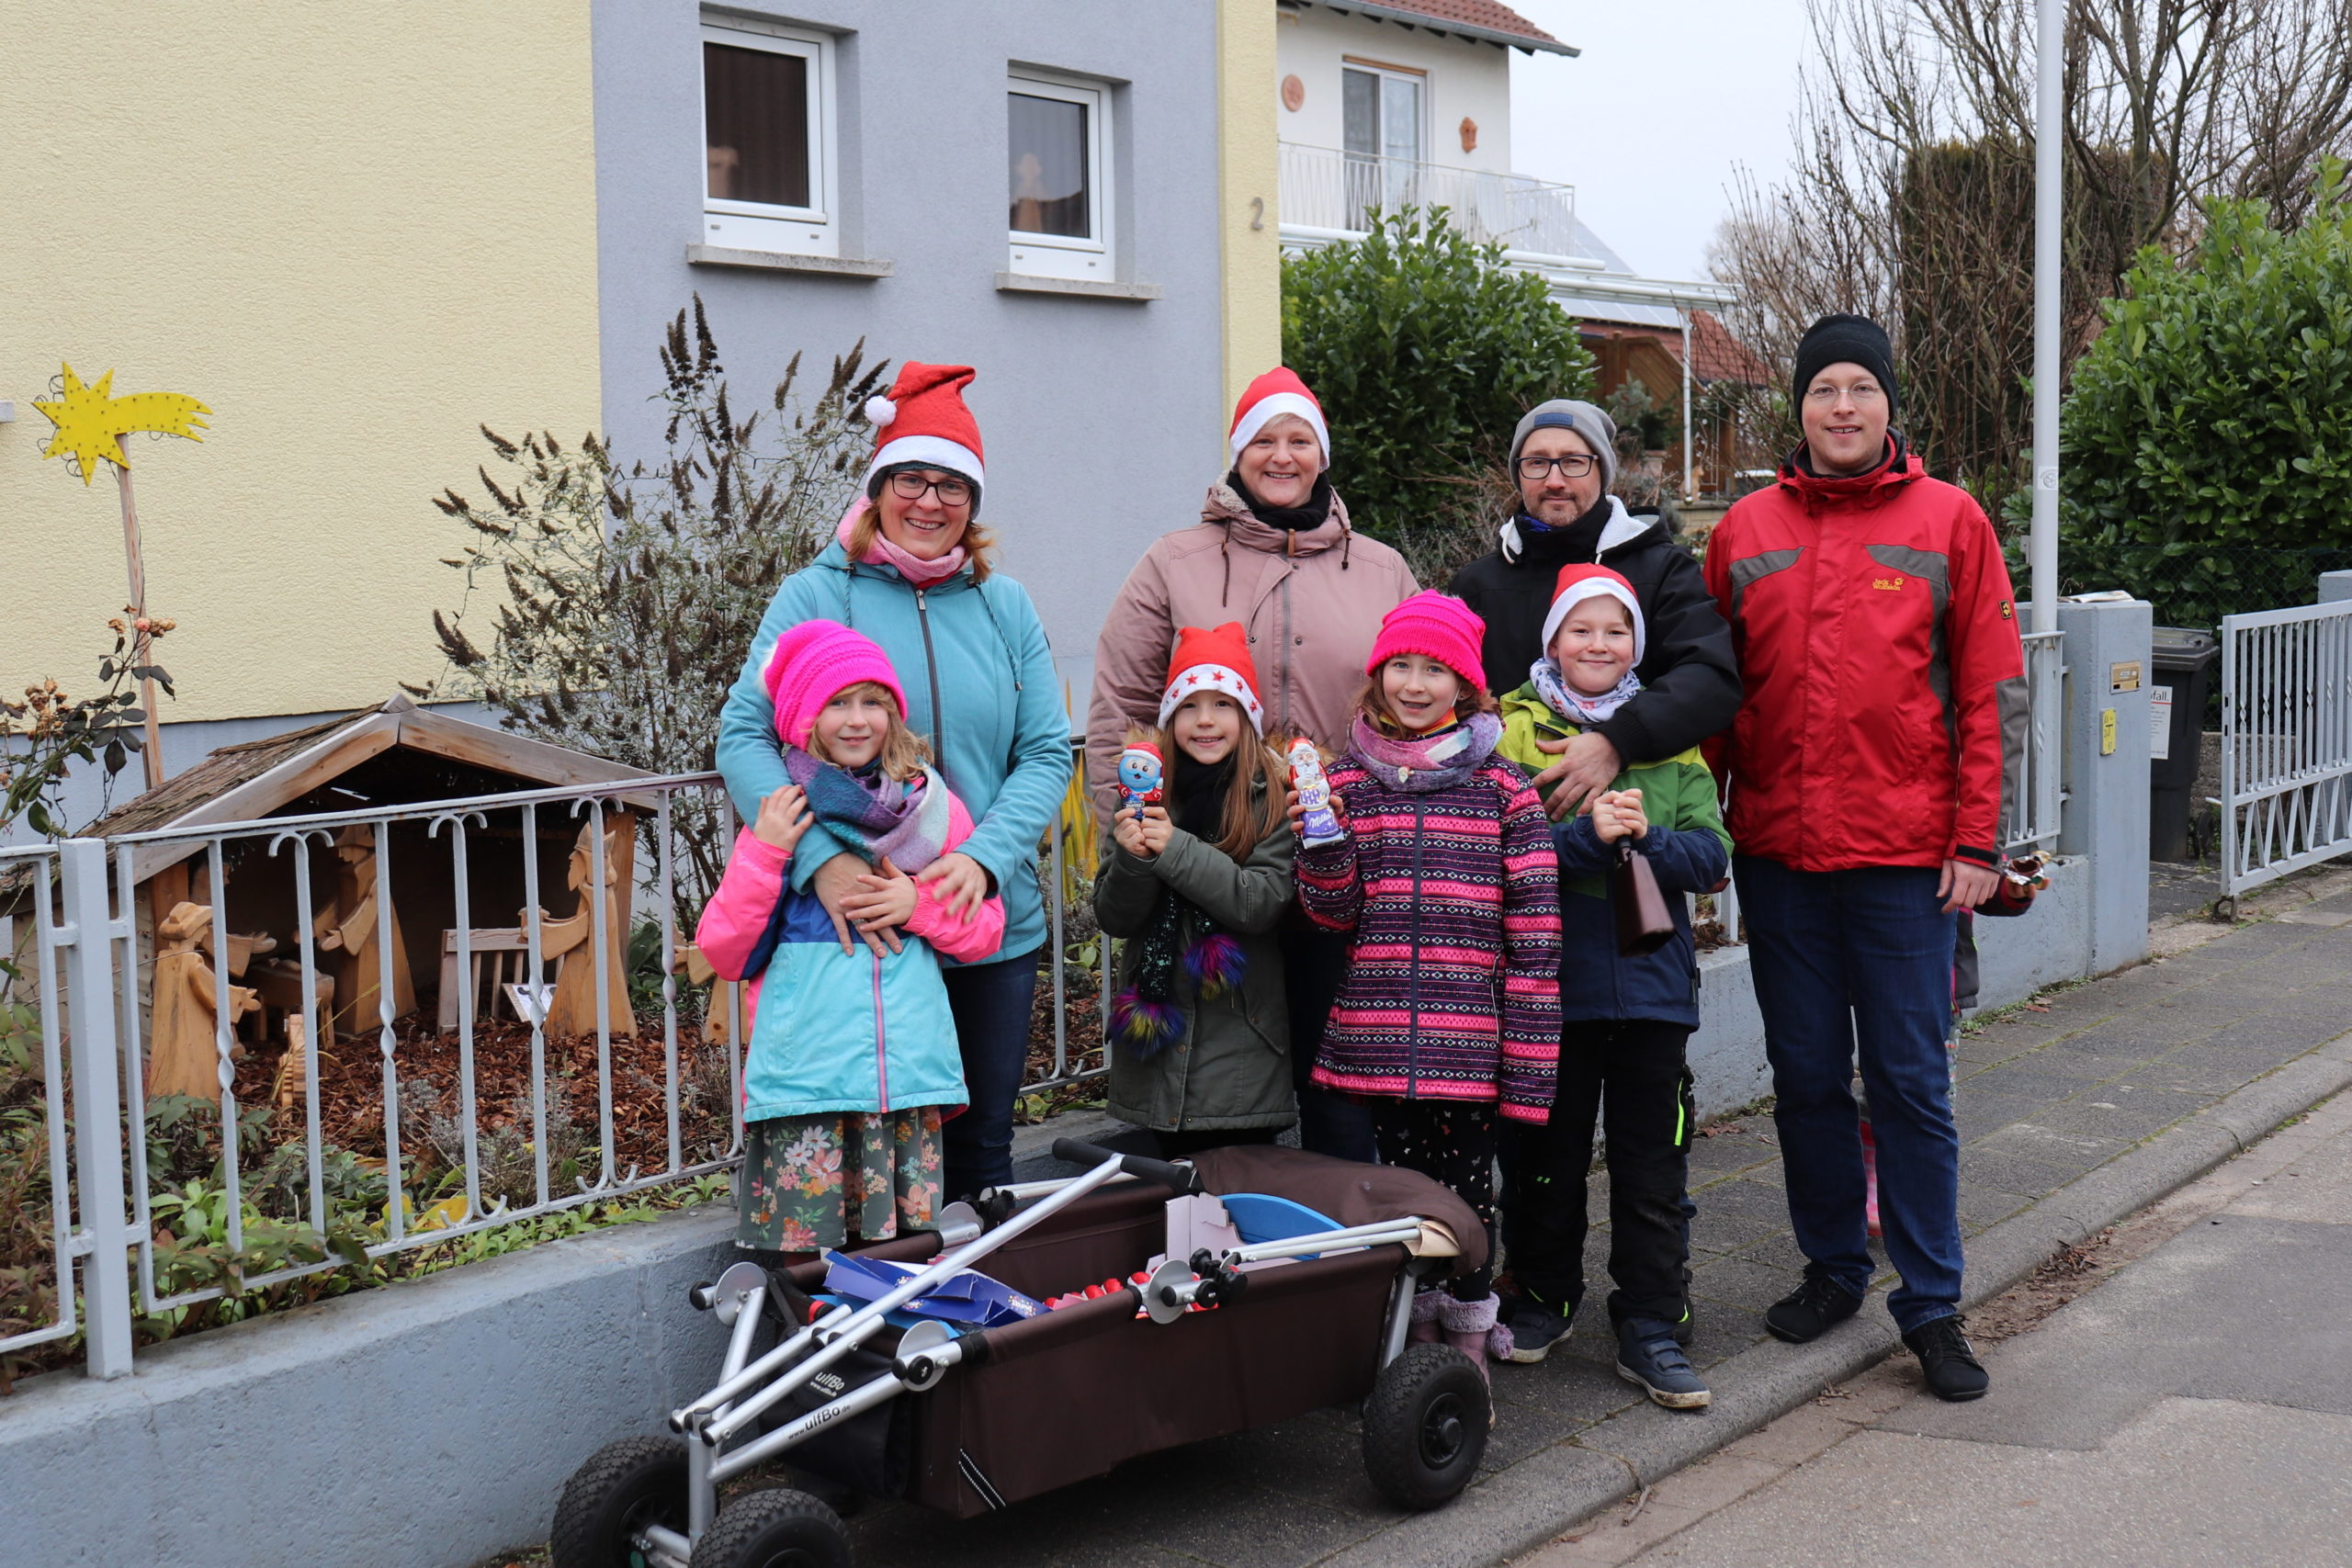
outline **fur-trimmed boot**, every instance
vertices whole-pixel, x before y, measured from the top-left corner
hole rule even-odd
[[[1442,1338],[1439,1317],[1442,1303],[1450,1299],[1442,1289],[1425,1289],[1417,1292],[1412,1301],[1408,1343],[1441,1343]]]
[[[1510,1329],[1499,1322],[1499,1299],[1491,1292],[1476,1301],[1464,1302],[1445,1294],[1438,1308],[1444,1341],[1469,1357],[1487,1377],[1488,1359],[1508,1359],[1513,1346]]]

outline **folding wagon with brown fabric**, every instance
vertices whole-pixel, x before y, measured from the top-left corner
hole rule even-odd
[[[566,1484],[550,1536],[553,1567],[850,1568],[851,1542],[834,1510],[808,1494],[779,1485],[718,1504],[719,1483],[775,1459],[867,1495],[907,1499],[966,1518],[1104,1473],[1131,1458],[1362,1401],[1364,1461],[1374,1487],[1396,1506],[1425,1510],[1452,1500],[1477,1472],[1493,1416],[1484,1376],[1465,1356],[1444,1344],[1408,1343],[1415,1289],[1484,1263],[1487,1236],[1462,1200],[1419,1174],[1264,1145],[1214,1150],[1174,1165],[1063,1140],[1056,1156],[1091,1168],[1080,1178],[1002,1188],[944,1212],[939,1230],[858,1249],[847,1258],[919,1266],[904,1281],[863,1302],[823,1296],[827,1262],[772,1272],[744,1262],[693,1293],[730,1335],[719,1384],[670,1416],[673,1438],[624,1438],[594,1454]],[[963,1326],[907,1313],[986,1261],[986,1278],[1037,1303],[1098,1287],[1100,1293],[995,1326]],[[1165,1257],[1194,1215],[1232,1224],[1232,1243]],[[1067,1419],[1085,1398],[1087,1420]]]

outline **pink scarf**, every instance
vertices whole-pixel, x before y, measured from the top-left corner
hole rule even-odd
[[[961,543],[933,560],[917,558],[893,543],[876,527],[872,547],[862,559],[863,564],[891,567],[913,586],[926,588],[955,574],[966,562],[967,553]],[[860,493],[840,521],[835,536],[846,553],[850,548],[857,523],[872,503],[869,498]]]

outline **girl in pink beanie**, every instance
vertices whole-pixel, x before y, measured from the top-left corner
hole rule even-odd
[[[1312,1072],[1314,1084],[1370,1101],[1382,1161],[1421,1171],[1457,1192],[1493,1231],[1493,1167],[1501,1120],[1541,1125],[1550,1112],[1559,1042],[1559,919],[1555,854],[1547,818],[1524,773],[1495,753],[1502,728],[1480,677],[1483,621],[1460,600],[1425,591],[1399,604],[1382,623],[1347,750],[1326,775],[1347,829],[1336,841],[1300,845],[1295,865],[1301,904],[1317,925],[1352,935],[1347,972]],[[1490,1266],[1424,1293],[1412,1306],[1417,1338],[1445,1338],[1484,1369],[1488,1355],[1508,1356],[1509,1330],[1498,1326]],[[1295,790],[1289,797],[1295,828],[1303,817]]]
[[[967,1103],[957,1037],[941,974],[940,954],[970,963],[994,952],[1004,930],[1001,900],[989,897],[968,919],[958,919],[915,874],[971,835],[970,814],[939,777],[923,739],[905,724],[906,697],[889,660],[870,638],[833,621],[810,620],[779,636],[764,671],[789,783],[763,799],[755,821],[740,833],[723,879],[697,928],[697,944],[721,977],[750,982],[751,1040],[744,1068],[745,1161],[740,1193],[739,1247],[793,1255],[885,1239],[931,1222],[941,1199],[942,1122]],[[790,890],[791,855],[813,821],[857,850],[871,865],[851,907],[861,931],[897,931],[897,950],[845,952],[817,897]]]

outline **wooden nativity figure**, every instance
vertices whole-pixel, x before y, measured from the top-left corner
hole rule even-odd
[[[175,905],[156,929],[158,953],[153,966],[151,999],[150,1053],[145,1081],[146,1096],[191,1095],[215,1100],[220,1097],[219,1004],[213,958],[205,951],[214,911],[209,907],[185,901]],[[252,988],[229,987],[230,1027],[232,1032],[238,1018],[260,1007]]]
[[[597,950],[591,942],[596,914],[594,822],[583,826],[568,863],[567,886],[580,897],[573,915],[559,920],[541,918],[542,953],[547,959],[563,958],[543,1028],[550,1035],[591,1035],[597,1029]],[[636,1038],[636,1022],[628,997],[624,934],[628,929],[633,878],[634,818],[624,811],[611,816],[604,838],[604,927],[602,936],[610,1034]]]
[[[392,995],[391,1017],[400,1018],[415,1009],[414,985],[398,920],[383,919],[373,829],[361,824],[345,827],[335,839],[337,871],[334,901],[313,919],[313,936],[322,955],[320,968],[333,968],[334,1010],[325,1038],[379,1029],[382,971],[378,942],[390,941]]]

